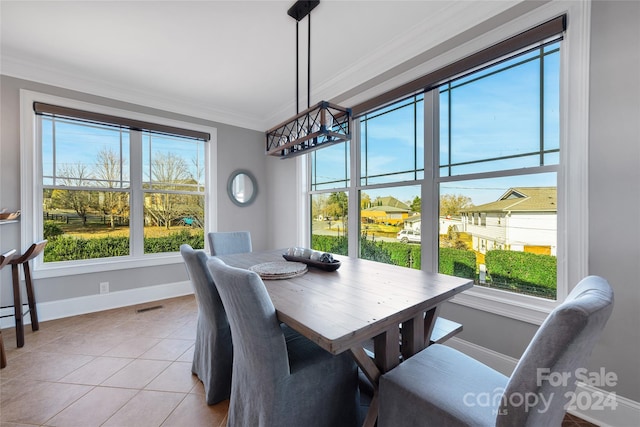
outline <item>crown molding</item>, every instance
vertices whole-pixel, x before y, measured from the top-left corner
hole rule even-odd
[[[357,63],[345,68],[327,80],[314,85],[312,99],[331,100],[387,73],[391,74],[389,82],[396,85],[413,76],[409,73],[400,73],[397,68],[475,26],[519,4],[525,4],[525,0],[510,0],[506,1],[456,2],[444,3],[436,19],[431,15],[379,46],[370,54],[359,59]],[[21,56],[5,49],[2,58],[1,74],[77,91],[193,117],[250,129],[262,131],[292,115],[295,110],[295,99],[287,100],[278,108],[267,111],[262,115],[247,115],[246,111],[235,111],[219,107],[207,107],[184,98],[172,98],[129,87],[124,87],[105,80],[82,74],[77,70],[54,67]]]
[[[170,98],[128,87],[124,87],[102,80],[79,74],[78,72],[55,67],[48,67],[39,62],[28,60],[8,52],[5,50],[2,55],[2,61],[0,71],[2,75],[13,77],[111,99],[201,119],[256,130],[263,131],[264,117],[250,117],[245,113],[207,107],[200,104],[197,105],[184,99]]]

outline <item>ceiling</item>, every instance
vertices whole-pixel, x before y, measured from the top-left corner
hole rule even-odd
[[[295,20],[285,13],[295,0],[229,1],[12,1],[0,0],[1,31],[0,35],[1,73],[8,75],[165,110],[258,130],[266,130],[296,113],[295,50]],[[375,78],[511,7],[521,0],[475,1],[466,0],[428,1],[323,0],[311,14],[311,104],[324,100],[349,101],[354,88],[371,86]],[[307,23],[306,18],[300,22],[300,110],[306,109]]]

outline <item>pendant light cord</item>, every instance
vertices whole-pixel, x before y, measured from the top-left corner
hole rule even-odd
[[[310,63],[311,53],[311,15],[309,12],[308,19],[308,49],[307,82],[307,108],[310,108],[310,83],[311,67]],[[296,114],[300,113],[299,112],[299,21],[296,21]]]
[[[310,108],[310,80],[311,68],[310,64],[311,52],[311,15],[309,12],[308,19],[308,56],[307,79],[307,108]]]
[[[296,114],[300,113],[299,112],[299,29],[298,31],[299,25],[299,21],[296,21]]]

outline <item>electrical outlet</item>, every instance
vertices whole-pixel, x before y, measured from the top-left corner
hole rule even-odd
[[[100,282],[99,286],[100,288],[100,294],[110,293],[109,292],[109,282]]]

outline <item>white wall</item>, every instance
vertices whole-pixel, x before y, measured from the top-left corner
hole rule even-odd
[[[595,1],[592,10],[590,85],[589,187],[589,272],[608,278],[615,291],[615,309],[603,336],[590,359],[592,368],[603,366],[617,373],[620,380],[616,390],[618,394],[640,402],[640,224],[638,220],[640,216],[640,1]],[[618,223],[617,217],[633,219]]]

